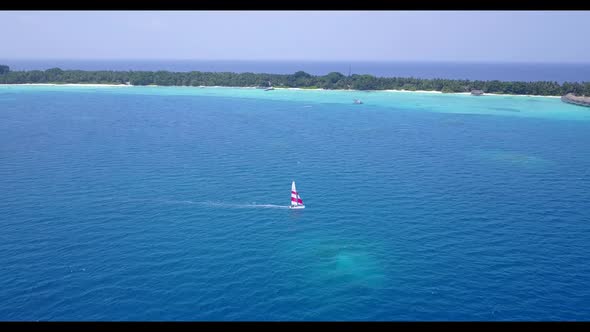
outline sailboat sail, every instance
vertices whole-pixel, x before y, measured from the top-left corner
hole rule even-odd
[[[297,206],[304,206],[303,202],[298,193],[296,189],[295,183],[293,180],[292,184],[291,195],[291,205],[292,207]]]

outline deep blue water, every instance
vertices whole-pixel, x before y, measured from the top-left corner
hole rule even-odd
[[[197,88],[194,95],[175,94],[164,88],[94,89],[26,87],[0,89],[0,285],[0,320],[588,320],[590,316],[590,147],[590,121],[512,116],[519,111],[490,114],[460,114],[428,111],[424,104],[415,108],[397,106],[401,94],[391,94],[390,107],[334,103],[237,97],[231,88],[222,96],[209,96]],[[306,210],[288,211],[291,180],[295,180]],[[443,96],[452,105],[460,107],[461,97]],[[556,103],[556,107],[581,112],[579,107]],[[526,105],[533,106],[554,100],[539,98]],[[494,100],[478,99],[493,110]]]
[[[245,72],[287,74],[292,74],[300,70],[316,75],[323,75],[333,72],[340,72],[347,75],[350,70],[354,74],[369,74],[382,77],[405,77],[486,80],[519,81],[534,81],[581,82],[590,81],[590,63],[570,64],[540,63],[464,63],[442,62],[322,62],[314,61],[241,61],[165,60],[27,60],[6,59],[0,60],[1,64],[9,65],[13,70],[43,70],[56,67],[75,70],[139,70],[154,71],[163,70],[184,72],[189,71],[224,72]]]

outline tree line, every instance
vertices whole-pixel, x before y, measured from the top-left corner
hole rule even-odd
[[[151,85],[172,86],[215,86],[238,87],[265,87],[271,85],[277,87],[371,90],[422,90],[448,92],[469,92],[473,90],[481,90],[485,93],[520,94],[531,95],[564,95],[568,93],[590,96],[590,82],[567,82],[560,84],[556,82],[548,81],[523,82],[517,81],[484,81],[478,80],[428,79],[393,77],[377,77],[370,75],[360,75],[356,74],[349,76],[334,72],[321,76],[312,75],[302,71],[291,74],[273,74],[218,72],[202,72],[198,71],[184,72],[154,71],[99,71],[65,70],[54,68],[45,70],[13,71],[6,65],[0,65],[0,84],[39,83],[77,83]]]

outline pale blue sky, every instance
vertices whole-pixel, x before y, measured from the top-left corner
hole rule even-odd
[[[1,58],[52,59],[193,59],[244,60],[410,61],[559,62],[590,62],[590,44],[587,39],[590,32],[590,11],[339,11],[62,11],[2,11],[0,15],[0,30],[2,34],[0,53]]]

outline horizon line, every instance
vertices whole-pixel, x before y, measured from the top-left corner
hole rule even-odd
[[[0,61],[139,61],[184,61],[207,62],[297,62],[320,63],[376,63],[436,63],[469,64],[590,64],[590,61],[585,62],[581,61],[542,61],[520,60],[509,61],[505,60],[436,60],[408,59],[404,60],[400,59],[394,60],[363,60],[359,59],[349,60],[336,59],[334,60],[302,59],[209,59],[187,58],[96,58],[63,58],[59,57],[53,58],[50,57],[46,58],[0,58]]]

